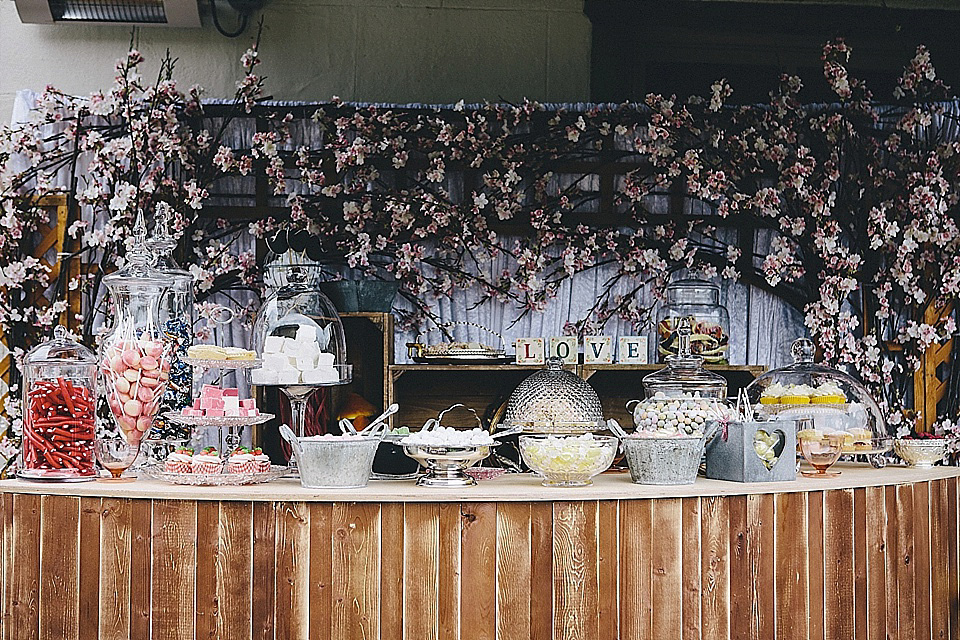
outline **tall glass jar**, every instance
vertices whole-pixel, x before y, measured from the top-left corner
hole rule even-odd
[[[689,322],[682,318],[677,329],[679,354],[667,356],[667,367],[644,377],[643,386],[645,399],[637,403],[634,412],[634,422],[638,431],[666,436],[683,435],[703,435],[708,422],[723,417],[728,410],[727,397],[727,383],[724,378],[703,368],[704,358],[690,352],[692,333]]]
[[[95,410],[96,401],[97,357],[88,349],[68,336],[65,327],[57,326],[52,340],[43,343],[28,352],[22,361],[23,379],[23,442],[19,475],[26,478],[63,481],[79,481],[96,477],[93,449],[96,425]]]
[[[137,445],[152,426],[169,379],[172,347],[164,338],[160,325],[160,305],[173,280],[151,266],[152,257],[145,246],[146,232],[141,212],[134,230],[134,246],[127,252],[125,267],[104,278],[113,306],[113,325],[102,341],[100,360],[107,400],[112,414],[127,441]]]
[[[155,417],[150,436],[156,439],[184,439],[190,436],[187,429],[165,419],[162,415],[168,411],[180,411],[192,403],[193,369],[184,360],[187,356],[187,349],[192,345],[194,314],[194,276],[177,264],[172,255],[177,245],[177,239],[169,233],[169,206],[159,205],[156,213],[154,233],[147,243],[155,258],[155,269],[171,279],[172,284],[162,298],[159,310],[159,322],[165,341],[169,344],[172,354],[168,384],[162,399],[159,414]]]
[[[679,339],[677,331],[681,319],[689,319],[692,331],[690,346],[692,354],[701,356],[707,364],[729,364],[729,315],[727,310],[720,302],[720,287],[713,283],[701,280],[687,279],[674,282],[667,286],[665,301],[658,314],[656,342],[659,362],[666,362],[666,356],[678,354]]]

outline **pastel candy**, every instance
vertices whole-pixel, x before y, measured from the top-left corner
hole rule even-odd
[[[284,343],[284,338],[281,336],[268,336],[265,340],[263,350],[264,354],[269,353],[278,353],[282,351]]]
[[[137,417],[141,415],[143,407],[142,403],[136,400],[130,399],[125,402],[123,406],[124,413],[128,416],[133,417]]]
[[[130,367],[134,368],[139,367],[141,358],[139,353],[136,351],[131,349],[124,352],[122,357],[123,363]]]
[[[140,363],[141,368],[145,370],[152,370],[158,368],[159,364],[155,357],[147,355],[141,358]]]

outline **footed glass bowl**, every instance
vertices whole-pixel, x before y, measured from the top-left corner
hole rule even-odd
[[[946,454],[946,440],[941,438],[917,439],[897,438],[894,444],[895,451],[908,465],[918,468],[930,468],[943,459]]]
[[[618,439],[611,436],[596,436],[588,434],[583,436],[530,435],[520,437],[520,450],[524,461],[531,469],[543,478],[543,486],[575,487],[591,485],[593,477],[608,469],[612,464],[618,448]]]

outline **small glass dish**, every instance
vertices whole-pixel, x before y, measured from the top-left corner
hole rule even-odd
[[[491,451],[491,446],[449,446],[427,445],[404,445],[404,451],[406,455],[416,460],[427,470],[426,474],[417,480],[417,486],[438,487],[462,487],[476,485],[476,480],[464,473],[465,469],[488,457]]]
[[[109,471],[111,477],[98,477],[98,481],[119,482],[130,482],[136,479],[132,476],[123,477],[124,472],[133,465],[139,454],[141,446],[141,439],[128,439],[118,435],[114,437],[97,437],[94,442],[94,451],[97,460],[103,468]]]
[[[905,461],[909,466],[922,469],[931,468],[946,456],[946,438],[897,438],[894,443],[894,449],[897,455]]]
[[[841,472],[827,470],[839,459],[843,449],[844,443],[847,436],[846,432],[825,432],[815,429],[808,428],[797,432],[797,445],[805,461],[813,467],[815,471],[802,470],[801,474],[807,477],[837,477]]]
[[[249,473],[182,473],[168,472],[159,466],[151,466],[141,469],[141,473],[145,476],[175,484],[197,486],[222,486],[260,484],[281,478],[289,472],[289,467],[274,465],[269,471]]]
[[[507,472],[507,470],[502,468],[486,467],[473,467],[463,470],[465,474],[479,481],[496,479]]]
[[[521,454],[525,463],[536,473],[543,477],[543,486],[573,487],[588,486],[592,484],[592,478],[610,467],[614,460],[618,447],[618,439],[611,436],[595,436],[589,435],[581,436],[526,435],[519,438]]]

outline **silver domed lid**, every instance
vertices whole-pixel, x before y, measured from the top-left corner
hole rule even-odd
[[[595,390],[585,381],[576,375],[562,368],[559,358],[550,358],[546,368],[531,375],[518,385],[508,400],[503,424],[507,428],[521,428],[527,431],[550,433],[582,433],[605,428],[601,403]]]

